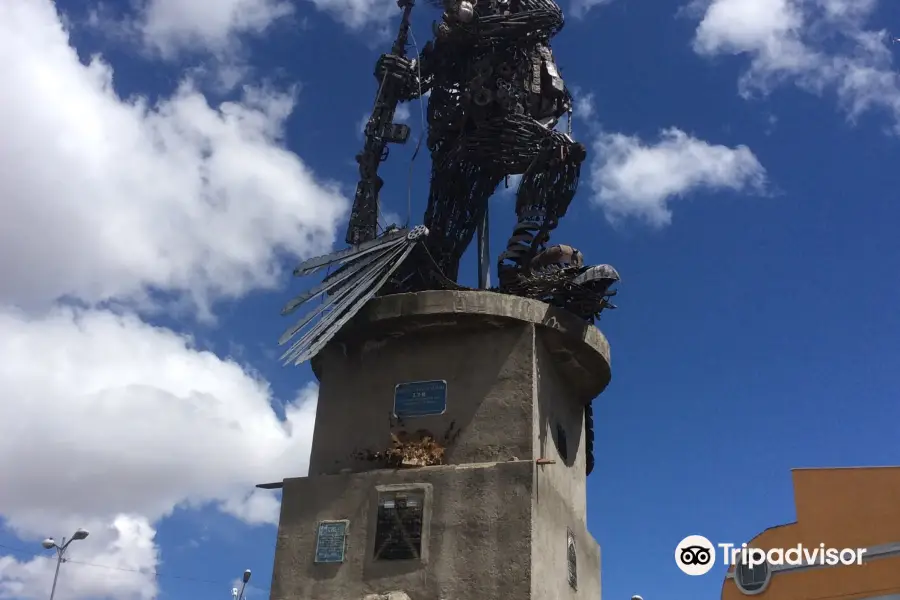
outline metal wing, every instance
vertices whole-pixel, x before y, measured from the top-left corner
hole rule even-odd
[[[408,257],[419,240],[427,234],[427,229],[421,226],[409,230],[399,230],[358,246],[306,261],[295,269],[295,275],[301,276],[314,273],[329,265],[341,264],[340,268],[328,276],[318,285],[290,301],[281,312],[285,315],[290,314],[300,306],[324,294],[321,304],[309,312],[281,336],[278,344],[283,345],[291,340],[296,339],[281,358],[286,363],[301,364],[316,355],[333,337],[381,288]]]

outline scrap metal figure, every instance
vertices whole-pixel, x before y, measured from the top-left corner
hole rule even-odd
[[[490,196],[511,175],[521,175],[516,202],[517,222],[504,252],[498,257],[499,292],[535,298],[566,309],[591,322],[604,308],[616,308],[608,302],[619,274],[609,265],[585,267],[580,251],[566,245],[547,246],[551,232],[565,214],[576,191],[586,148],[571,138],[572,98],[556,67],[549,43],[563,25],[562,9],[552,0],[444,0],[442,20],[434,26],[435,36],[414,60],[405,56],[412,0],[399,0],[403,13],[400,31],[391,53],[380,56],[374,74],[380,83],[373,112],[366,128],[366,145],[357,158],[361,171],[346,239],[349,249],[303,263],[294,274],[306,275],[336,264],[343,265],[318,286],[292,301],[283,312],[287,314],[309,300],[326,294],[326,301],[283,335],[282,344],[309,327],[284,355],[288,361],[299,363],[311,358],[374,294],[461,288],[457,281],[460,261],[485,214]],[[387,157],[388,143],[404,143],[410,135],[408,126],[392,123],[397,104],[427,95],[428,145],[432,158],[431,185],[423,227],[378,232],[378,196],[383,183],[376,170]],[[568,116],[569,132],[560,132],[556,128],[564,114]]]
[[[455,281],[458,275],[459,263],[486,211],[489,197],[509,175],[522,175],[516,202],[518,222],[505,251],[499,256],[498,273],[501,289],[508,288],[530,273],[532,262],[567,209],[575,193],[586,148],[555,128],[561,117],[572,111],[572,99],[555,65],[548,42],[563,27],[562,11],[552,0],[447,0],[442,21],[434,26],[436,38],[425,46],[417,62],[394,54],[382,56],[376,70],[402,80],[402,101],[428,93],[428,146],[432,156],[431,188],[424,223],[430,232],[425,243],[441,275]],[[430,287],[428,280],[408,283],[408,288]]]

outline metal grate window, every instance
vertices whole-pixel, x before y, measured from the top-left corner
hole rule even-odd
[[[418,559],[421,555],[422,532],[424,508],[424,494],[413,492],[398,492],[379,495],[374,551],[374,558],[378,560],[401,560]]]
[[[577,562],[575,538],[571,530],[567,530],[567,554],[568,576],[568,583],[572,589],[577,590]]]

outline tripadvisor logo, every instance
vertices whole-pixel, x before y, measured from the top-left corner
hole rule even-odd
[[[715,548],[711,541],[703,536],[697,535],[690,535],[682,540],[676,547],[675,554],[676,565],[686,574],[693,576],[703,575],[709,572],[715,564]]]
[[[827,566],[844,565],[862,565],[867,548],[828,548],[825,544],[809,547],[800,544],[786,548],[773,548],[766,550],[750,547],[746,544],[738,545],[726,543],[714,544],[704,536],[692,535],[685,538],[676,546],[675,555],[676,564],[684,573],[693,576],[704,575],[712,569],[716,562],[717,549],[721,550],[721,564],[728,566],[742,565],[751,569],[765,564],[770,565],[808,566],[813,565]]]

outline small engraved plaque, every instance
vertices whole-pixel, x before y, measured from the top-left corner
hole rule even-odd
[[[447,383],[444,379],[431,381],[411,382],[398,384],[395,388],[394,407],[394,416],[401,418],[419,417],[441,415],[446,411]]]
[[[349,524],[349,520],[336,520],[332,521],[321,521],[318,526],[315,559],[315,563],[342,563],[344,560],[347,530]]]

